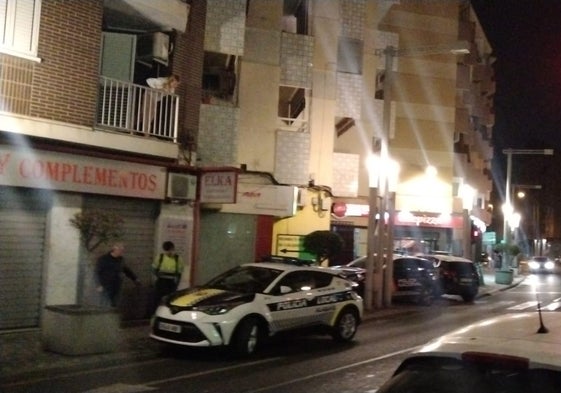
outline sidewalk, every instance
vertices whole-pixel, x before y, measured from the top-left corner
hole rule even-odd
[[[158,344],[148,338],[149,330],[148,321],[143,321],[139,324],[121,328],[118,334],[120,334],[119,345],[116,351],[110,353],[76,356],[64,355],[47,351],[42,348],[40,329],[21,330],[9,332],[0,332],[0,384],[28,379],[47,374],[52,375],[85,369],[98,365],[117,364],[133,360],[145,360],[157,357],[159,352]],[[517,285],[525,279],[525,275],[516,275],[511,285],[496,284],[494,271],[486,268],[483,273],[484,279],[484,285],[480,286],[478,298],[490,295],[498,291],[504,290]],[[396,307],[386,309],[376,310],[365,313],[364,320],[387,318],[404,312],[404,308]]]

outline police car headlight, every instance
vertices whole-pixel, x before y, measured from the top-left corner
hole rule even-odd
[[[228,303],[212,305],[204,306],[198,306],[193,310],[202,312],[211,315],[220,315],[225,314],[239,305],[243,304],[243,302],[237,302],[235,303]]]

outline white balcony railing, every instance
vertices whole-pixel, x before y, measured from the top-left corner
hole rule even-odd
[[[177,142],[179,103],[179,97],[175,94],[171,94],[164,91],[114,79],[100,76],[97,118],[97,126],[134,135],[159,138]]]

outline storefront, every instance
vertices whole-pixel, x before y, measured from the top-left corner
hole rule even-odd
[[[464,218],[462,214],[451,214],[445,215],[428,212],[403,212],[397,211],[394,220],[394,229],[393,234],[394,250],[409,254],[425,253],[437,251],[445,251],[457,255],[464,255],[463,247],[465,232]],[[335,201],[332,209],[331,230],[342,235],[345,241],[345,260],[338,261],[339,264],[348,262],[354,258],[366,255],[368,222],[368,204],[363,201]],[[353,257],[349,257],[352,251]]]
[[[122,296],[123,319],[137,319],[146,317],[150,307],[151,264],[163,240],[173,236],[187,264],[186,281],[190,279],[193,229],[193,208],[186,204],[166,204],[167,171],[165,167],[113,160],[6,145],[0,145],[0,272],[0,291],[3,301],[0,305],[0,329],[8,329],[40,326],[42,306],[60,304],[93,303],[97,301],[94,288],[93,269],[96,257],[107,250],[101,247],[89,255],[81,245],[79,232],[69,223],[76,213],[89,209],[113,212],[122,217],[126,262],[135,272],[144,285],[140,289],[125,281]]]

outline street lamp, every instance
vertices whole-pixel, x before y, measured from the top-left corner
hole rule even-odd
[[[387,178],[381,183],[369,183],[369,218],[367,232],[367,258],[365,284],[365,308],[371,311],[373,298],[372,293],[376,294],[376,306],[381,308],[383,301],[387,305],[391,304],[391,283],[393,271],[393,221],[394,217],[390,215],[388,230],[392,232],[387,234],[385,243],[379,225],[376,231],[375,211],[380,198],[380,207],[379,212],[384,212],[387,205],[395,210],[395,192],[387,190]],[[381,163],[389,163],[389,140],[391,124],[391,111],[394,57],[402,57],[423,56],[441,54],[451,54],[458,55],[470,53],[470,44],[465,40],[452,43],[431,45],[401,49],[389,45],[382,49],[375,50],[375,54],[379,56],[384,55],[385,59],[385,71],[383,89],[383,132],[380,141],[379,159]],[[382,276],[384,258],[386,262],[386,273]],[[373,139],[372,151],[375,152],[375,143]],[[384,277],[387,285],[383,289]],[[388,240],[392,240],[392,244],[387,244]],[[375,250],[378,242],[378,250]],[[383,249],[386,242],[386,250]],[[376,262],[373,255],[376,254]]]
[[[544,155],[551,156],[555,153],[553,149],[515,149],[509,148],[503,150],[503,154],[507,154],[507,169],[505,191],[505,206],[510,209],[512,208],[511,193],[511,189],[512,155]],[[509,270],[510,262],[508,258],[508,249],[510,244],[508,218],[509,220],[508,212],[504,211],[503,214],[503,239],[505,246],[503,254],[503,262],[501,265],[501,270]]]

